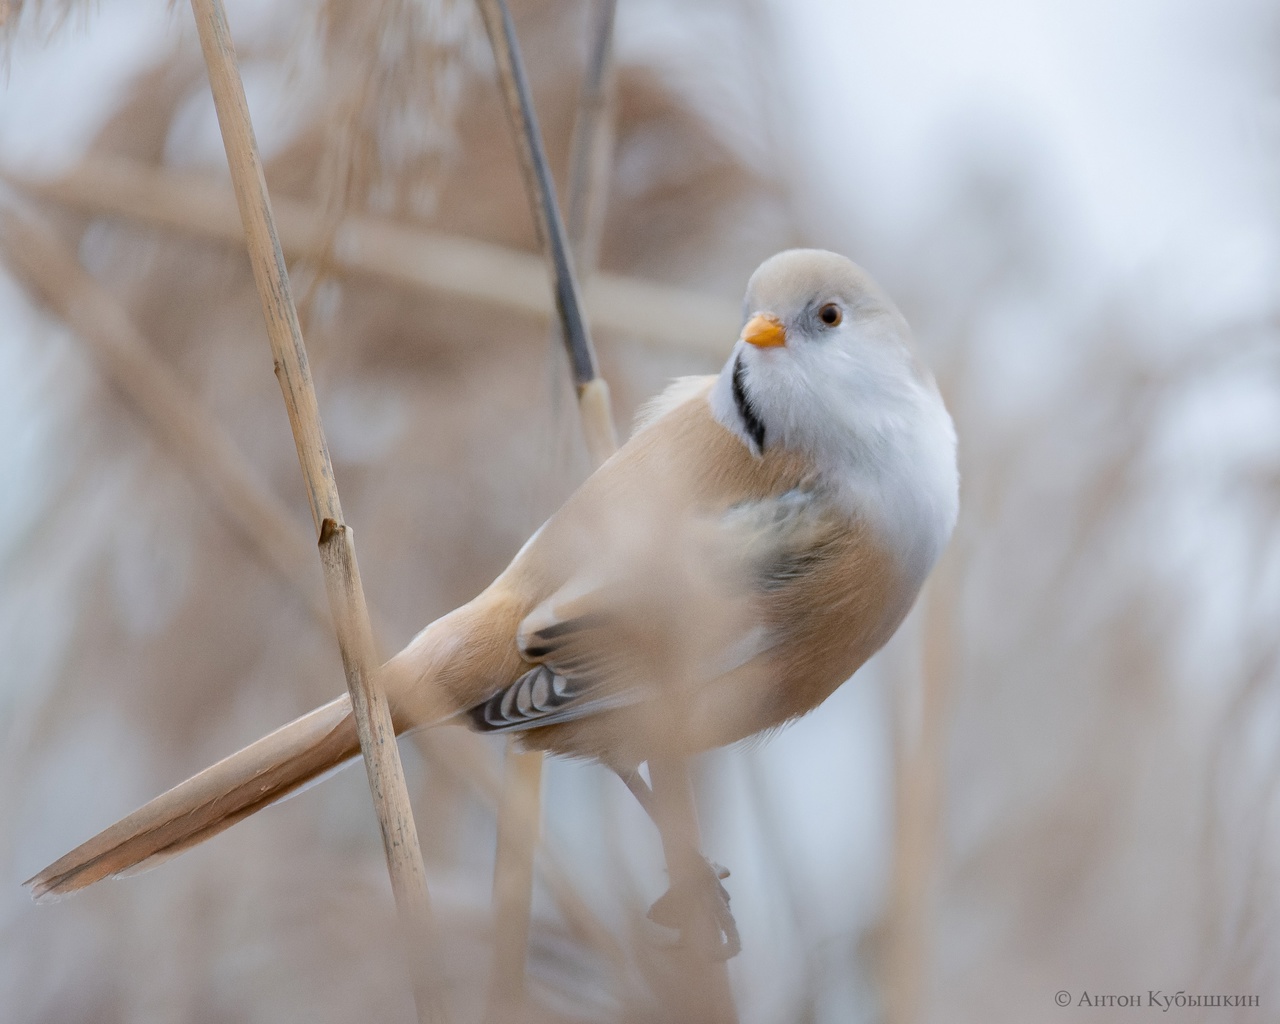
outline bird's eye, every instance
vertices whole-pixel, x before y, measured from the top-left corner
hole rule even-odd
[[[840,324],[842,320],[842,311],[839,305],[835,303],[829,303],[821,307],[818,315],[822,322],[828,326],[836,326]]]

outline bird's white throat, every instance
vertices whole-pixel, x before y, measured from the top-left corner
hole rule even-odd
[[[802,344],[764,351],[739,341],[708,395],[713,415],[757,455],[761,452],[755,436],[762,425],[765,449],[776,444],[810,458],[819,484],[836,502],[876,531],[900,556],[912,575],[923,580],[946,544],[959,511],[954,425],[932,380],[923,378],[905,347],[892,344]],[[749,414],[744,421],[742,399],[749,403]],[[753,430],[751,415],[760,421]]]

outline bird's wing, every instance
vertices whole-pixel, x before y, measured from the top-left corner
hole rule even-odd
[[[525,617],[517,631],[517,645],[523,658],[534,665],[517,679],[468,712],[476,729],[487,732],[514,732],[562,723],[634,702],[640,696],[632,687],[618,687],[619,674],[608,652],[618,647],[614,616],[605,611],[600,590],[577,577],[564,586]]]
[[[509,685],[481,704],[470,709],[468,713],[476,730],[487,732],[516,732],[568,722],[633,703],[640,699],[641,692],[634,686],[624,687],[611,686],[608,675],[591,673],[569,662],[573,667],[563,667],[552,659],[535,665]],[[572,630],[582,625],[571,621],[557,624]]]
[[[812,490],[794,489],[776,496],[737,504],[718,517],[702,521],[681,544],[666,536],[667,545],[681,548],[679,556],[632,558],[628,573],[614,567],[625,578],[643,577],[643,583],[627,587],[576,577],[533,610],[521,624],[516,638],[521,653],[533,666],[513,682],[468,712],[475,727],[484,732],[515,732],[563,723],[639,702],[647,696],[655,679],[714,677],[738,669],[775,645],[768,609],[771,595],[802,579],[821,564],[842,529],[838,518]]]
[[[799,486],[776,496],[741,503],[730,508],[722,520],[725,542],[747,570],[751,585],[766,595],[808,577],[833,551],[833,547],[848,533],[850,521],[848,516],[834,508],[820,491]]]

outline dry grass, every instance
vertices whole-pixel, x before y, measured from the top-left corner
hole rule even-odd
[[[980,166],[938,205],[932,230],[888,255],[860,236],[839,244],[877,267],[915,325],[959,423],[965,491],[961,531],[915,631],[828,707],[766,748],[711,757],[699,781],[712,855],[726,862],[746,948],[732,975],[745,1020],[818,1020],[1017,1021],[1049,1018],[1055,990],[1247,992],[1278,1000],[1275,754],[1278,457],[1230,428],[1244,400],[1264,405],[1275,392],[1275,318],[1153,335],[1134,298],[1087,310],[1063,302],[1052,226],[1031,174]],[[97,827],[271,726],[340,692],[330,638],[252,544],[90,360],[57,311],[23,310],[4,345],[13,471],[0,582],[0,641],[7,659],[0,699],[0,863],[14,890],[0,914],[0,996],[15,1021],[407,1019],[412,1013],[363,780],[349,772],[150,874],[38,910],[19,903],[16,881]],[[264,38],[245,55],[309,81],[317,62],[336,69],[266,166],[273,194],[310,232],[289,246],[337,475],[388,649],[486,584],[588,465],[562,369],[545,338],[551,304],[504,115],[483,66],[480,22],[460,3],[447,27],[390,21],[410,9],[333,5],[303,48]],[[99,199],[46,204],[40,215],[117,305],[158,365],[217,422],[259,485],[305,534],[305,497],[266,366],[253,283],[226,223],[174,233],[116,212]],[[823,201],[763,180],[687,94],[697,86],[626,59],[617,66],[615,167],[599,247],[604,282],[639,279],[710,294],[730,312],[754,262],[799,237],[796,219]],[[558,853],[537,890],[530,934],[529,1020],[657,1021],[671,966],[643,926],[643,909],[663,888],[654,839],[614,780],[554,764],[548,771],[548,840]],[[404,751],[446,952],[447,1002],[460,1020],[481,1017],[489,979],[491,861],[500,748],[481,746],[475,772],[455,769],[467,737],[439,733],[440,756]],[[125,99],[93,150],[172,184],[185,169],[168,164],[204,72],[189,39],[175,43]],[[577,8],[548,1],[516,8],[553,168],[565,172],[587,34]],[[672,374],[712,368],[709,348],[644,344],[649,313],[584,285],[605,371],[624,416]],[[542,292],[521,305],[436,276],[355,267],[401,236],[419,247],[448,236],[483,242],[517,295],[526,279]],[[858,818],[851,811],[888,783],[851,775],[849,755],[897,724],[904,765],[920,764],[924,813],[891,858],[888,807]],[[817,813],[787,781],[820,748],[826,789]],[[1011,396],[1020,343],[1057,368],[1033,377],[1032,399]],[[1000,333],[1004,310],[1046,310],[1034,343]],[[341,234],[350,224],[396,226],[379,244],[346,252]],[[824,814],[833,824],[820,843],[794,830]],[[913,696],[894,717],[884,684]]]

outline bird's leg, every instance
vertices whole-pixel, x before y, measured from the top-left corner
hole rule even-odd
[[[713,959],[726,960],[736,956],[741,947],[737,927],[729,907],[729,895],[721,881],[729,876],[728,870],[707,860],[701,853],[696,816],[686,766],[683,761],[650,761],[652,790],[636,769],[619,775],[657,827],[662,841],[671,884],[667,892],[654,903],[649,912],[650,919],[661,925],[679,930],[684,941],[709,952]]]
[[[618,775],[661,833],[655,797],[652,790],[637,768],[627,772],[618,771]],[[713,870],[718,880],[724,880],[731,876],[728,868],[703,858]]]

